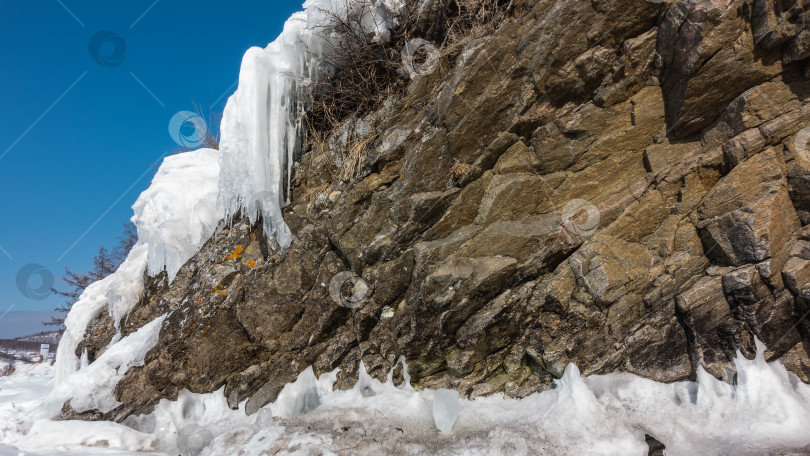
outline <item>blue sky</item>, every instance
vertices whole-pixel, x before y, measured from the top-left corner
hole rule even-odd
[[[161,157],[178,149],[168,130],[169,120],[179,111],[194,111],[194,103],[220,113],[236,82],[242,55],[251,46],[265,46],[280,33],[285,19],[301,8],[302,0],[232,0],[227,2],[190,0],[132,0],[117,2],[78,0],[4,1],[0,18],[0,186],[3,213],[0,234],[0,312],[48,311],[60,303],[60,298],[19,291],[17,273],[31,263],[43,266],[25,283],[34,291],[49,272],[58,279],[66,265],[79,272],[89,269],[93,255],[99,244],[114,245],[139,193],[145,189]],[[0,327],[0,337],[12,337],[8,324]]]

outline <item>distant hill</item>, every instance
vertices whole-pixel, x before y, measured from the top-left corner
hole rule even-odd
[[[13,361],[34,362],[39,360],[40,349],[42,344],[50,344],[49,353],[55,353],[62,335],[63,331],[56,331],[42,332],[25,336],[21,336],[13,339],[0,339],[0,359],[7,361]]]
[[[41,344],[45,343],[53,345],[57,345],[63,334],[63,330],[58,330],[56,331],[48,331],[30,335],[17,337],[14,340],[26,342],[35,342]]]

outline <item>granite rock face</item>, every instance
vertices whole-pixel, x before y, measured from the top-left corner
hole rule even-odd
[[[149,411],[162,398],[175,398],[182,388],[202,394],[223,388],[232,407],[246,400],[249,414],[275,398],[283,386],[311,364],[317,374],[339,368],[337,387],[353,386],[361,360],[370,374],[382,381],[390,370],[401,380],[400,358],[405,358],[414,387],[452,388],[469,397],[499,392],[518,397],[549,388],[568,363],[576,363],[584,375],[624,371],[667,382],[693,378],[699,364],[717,377],[733,382],[735,352],[753,355],[755,337],[766,343],[768,359],[779,359],[805,383],[810,376],[810,240],[810,129],[810,81],[805,59],[810,58],[810,20],[800,1],[680,0],[665,4],[632,0],[529,1],[491,36],[471,42],[454,64],[413,80],[408,95],[334,133],[327,144],[304,153],[295,167],[294,200],[284,215],[296,239],[285,253],[271,251],[260,229],[240,219],[225,223],[169,285],[164,274],[148,279],[141,302],[121,323],[125,334],[168,312],[159,340],[142,366],[131,370],[115,391],[121,406],[98,418],[117,420]],[[90,326],[83,346],[93,358],[110,340],[113,320],[102,314]],[[358,144],[366,144],[357,177],[343,181],[334,178],[337,164]]]

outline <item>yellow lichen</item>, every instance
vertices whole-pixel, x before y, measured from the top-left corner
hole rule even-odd
[[[225,257],[223,261],[230,261],[232,260],[241,258],[241,257],[244,252],[245,248],[239,245],[235,248]]]

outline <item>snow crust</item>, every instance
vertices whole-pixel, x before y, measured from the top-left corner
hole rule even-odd
[[[360,27],[379,41],[387,40],[390,36],[394,15],[402,5],[401,0],[378,0],[372,3],[365,0],[307,0],[304,4],[305,11],[293,14],[285,24],[282,34],[265,48],[253,47],[244,54],[240,69],[238,87],[226,104],[221,124],[219,194],[219,201],[224,205],[226,217],[242,211],[255,223],[261,215],[265,232],[278,248],[286,249],[292,241],[292,234],[283,219],[281,209],[288,204],[291,173],[296,153],[300,150],[303,138],[301,116],[309,100],[311,85],[323,71],[323,59],[338,42],[333,31],[336,19],[344,20],[351,14],[360,14]]]
[[[137,228],[139,244],[148,245],[148,273],[154,275],[166,269],[170,283],[184,263],[193,256],[212,234],[225,213],[217,202],[219,175],[219,151],[211,149],[201,149],[166,157],[153,179],[148,189],[144,191],[133,205],[134,214],[131,220]]]
[[[371,378],[362,366],[356,387],[346,391],[332,391],[338,370],[315,377],[310,367],[283,389],[277,400],[250,417],[245,415],[243,402],[237,410],[229,410],[223,390],[202,395],[182,391],[176,401],[162,400],[151,414],[127,419],[124,424],[91,422],[57,422],[27,418],[47,400],[54,368],[44,365],[22,368],[10,377],[0,377],[0,443],[15,447],[0,447],[0,455],[17,455],[15,448],[49,456],[60,454],[163,454],[236,455],[357,454],[520,455],[555,454],[647,455],[646,433],[665,443],[668,455],[718,454],[751,455],[785,453],[810,446],[810,388],[778,362],[766,363],[762,344],[758,344],[757,357],[751,361],[738,354],[735,364],[738,373],[736,385],[727,384],[701,371],[696,382],[659,383],[624,373],[582,378],[575,365],[569,365],[553,389],[520,400],[497,396],[458,400],[458,417],[450,432],[440,432],[435,426],[433,410],[446,408],[443,393],[432,390],[416,391],[407,383],[396,387],[390,379],[383,383]],[[205,442],[205,447],[190,451],[182,442]]]
[[[80,369],[72,375],[56,385],[49,398],[55,407],[60,407],[67,400],[71,400],[71,405],[76,412],[82,412],[95,409],[105,413],[121,404],[114,399],[114,391],[117,384],[132,367],[143,365],[145,355],[154,345],[157,341],[161,325],[166,316],[164,315],[143,326],[135,332],[112,344],[95,361]]]

